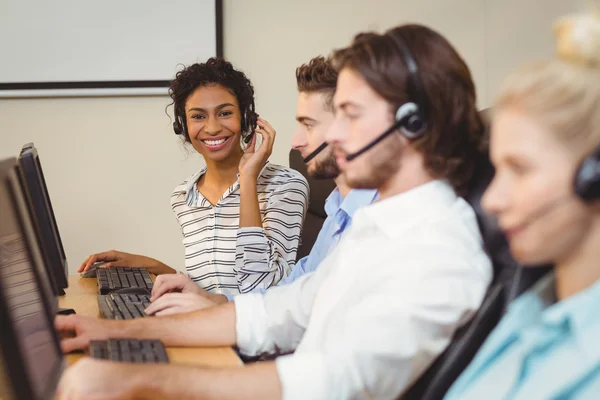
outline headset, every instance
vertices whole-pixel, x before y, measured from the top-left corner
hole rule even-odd
[[[584,201],[589,202],[600,199],[600,145],[594,151],[582,160],[574,176],[574,191],[577,196]]]
[[[358,151],[347,156],[349,162],[370,149],[392,133],[399,129],[401,134],[410,140],[415,140],[421,137],[426,131],[428,124],[428,100],[420,74],[418,65],[410,50],[401,34],[399,32],[397,36],[392,34],[389,35],[392,39],[399,50],[408,72],[408,84],[405,91],[408,95],[408,101],[400,105],[395,112],[395,123],[374,140]]]
[[[253,100],[248,109],[241,120],[241,130],[244,143],[248,144],[251,141],[255,131],[257,122],[258,114],[254,111],[255,105]],[[175,104],[174,109],[174,115],[173,130],[176,135],[183,135],[188,141],[190,140],[184,113],[183,117],[178,111],[178,108]]]
[[[410,50],[401,34],[397,36],[390,35],[393,40],[401,51],[402,57],[409,73],[408,75],[410,83],[407,88],[407,92],[409,96],[409,101],[399,106],[395,115],[396,122],[399,126],[403,135],[412,140],[419,138],[424,134],[427,127],[427,106],[429,103],[419,71],[418,65]]]

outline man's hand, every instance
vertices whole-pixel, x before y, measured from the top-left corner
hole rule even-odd
[[[95,359],[86,357],[76,363],[65,371],[60,381],[58,388],[58,395],[60,399],[77,400],[103,400],[130,399],[135,395],[136,373],[136,366],[132,364],[118,363]]]
[[[154,301],[166,293],[172,292],[191,293],[201,295],[206,292],[188,277],[182,274],[168,274],[166,275],[157,276],[157,277],[154,283],[150,300]]]
[[[61,338],[61,347],[64,353],[69,353],[76,350],[86,349],[89,345],[90,340],[104,340],[114,337],[118,337],[121,330],[121,321],[106,320],[81,316],[73,314],[66,316],[58,315],[55,319],[55,327]]]
[[[229,300],[223,295],[213,294],[201,288],[188,277],[181,274],[167,274],[158,276],[154,284],[151,297],[152,304],[145,310],[147,314],[160,316],[193,311],[202,309],[225,303]]]
[[[144,312],[149,315],[163,316],[194,311],[215,306],[221,303],[219,303],[200,295],[187,292],[189,293],[167,293],[154,301],[150,305]]]
[[[159,261],[150,257],[113,250],[90,255],[80,266],[76,272],[81,273],[90,269],[95,262],[105,262],[102,266],[104,268],[117,267],[139,267],[146,268],[150,273],[157,274],[173,273],[176,271]]]

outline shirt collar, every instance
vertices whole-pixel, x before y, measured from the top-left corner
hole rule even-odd
[[[325,211],[328,216],[334,216],[341,208],[351,219],[357,210],[362,207],[372,203],[378,196],[377,190],[354,189],[349,192],[344,199],[341,194],[337,186],[328,197],[325,203]]]
[[[201,170],[194,174],[187,182],[184,188],[184,197],[186,200],[186,202],[189,202],[190,197],[196,188],[196,185],[201,176],[206,172],[207,168],[205,165]]]
[[[207,168],[205,165],[201,170],[194,174],[187,182],[184,188],[184,197],[189,205],[194,192],[198,192],[197,194],[200,195],[200,194],[197,190],[197,183],[203,174],[207,172]],[[227,197],[231,193],[235,191],[239,185],[239,181],[240,175],[238,171],[236,182],[224,193],[223,198]],[[265,170],[269,166],[269,161],[266,161],[265,165],[264,165],[259,174],[259,177],[262,176]]]
[[[551,276],[535,287],[537,293],[544,301],[548,306],[542,317],[542,322],[549,325],[555,325],[568,324],[569,328],[576,339],[585,350],[587,354],[595,359],[600,359],[600,341],[596,338],[600,332],[600,318],[595,307],[600,301],[600,280],[595,282],[592,286],[559,302],[552,303],[555,299],[555,285],[554,274],[550,274]]]
[[[393,238],[398,236],[404,234],[411,224],[416,223],[420,223],[426,217],[435,213],[443,212],[445,206],[449,206],[458,199],[455,191],[449,183],[443,180],[435,180],[422,185],[384,200],[379,200],[363,209],[366,220],[371,220],[389,236]],[[401,222],[406,229],[398,229],[398,224]]]
[[[505,327],[511,331],[517,331],[532,323],[532,321],[537,321],[547,307],[552,306],[554,295],[554,278],[553,274],[548,274],[541,278],[538,282],[533,285],[530,290],[524,293],[516,300],[509,304],[507,315],[511,316],[516,315],[520,317],[516,318],[512,317],[507,319],[511,323]]]

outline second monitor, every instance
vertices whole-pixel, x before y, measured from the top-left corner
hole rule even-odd
[[[38,153],[33,143],[23,145],[18,161],[18,166],[21,183],[24,189],[41,247],[48,273],[57,295],[64,295],[64,289],[68,287],[68,267],[65,253],[44,176],[42,167]]]

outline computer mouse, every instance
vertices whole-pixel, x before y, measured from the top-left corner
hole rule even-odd
[[[76,313],[74,309],[66,308],[59,308],[57,312],[57,314],[61,315],[65,315],[76,314]]]
[[[96,262],[86,271],[81,273],[80,276],[84,278],[95,278],[96,276],[96,272],[97,268],[106,263],[102,262]]]
[[[112,291],[112,293],[119,294],[129,294],[142,295],[146,295],[150,296],[151,295],[150,291],[144,288],[140,287],[131,287],[129,288],[124,288]]]

